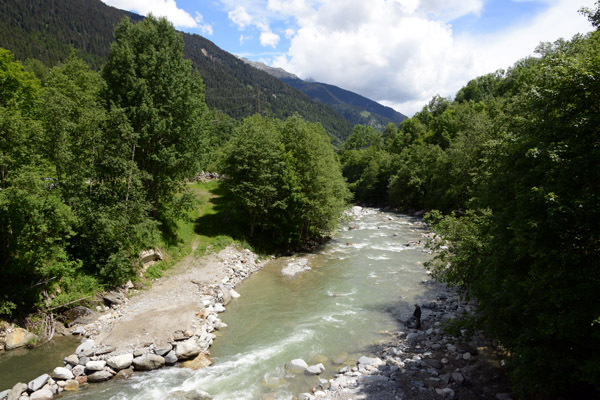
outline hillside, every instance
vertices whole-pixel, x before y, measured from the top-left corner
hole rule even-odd
[[[11,50],[18,59],[36,58],[51,67],[67,57],[72,47],[85,60],[97,69],[105,62],[112,39],[112,30],[125,15],[135,21],[144,17],[108,6],[98,0],[0,0],[0,46]],[[233,55],[224,51],[210,41],[198,35],[182,33],[185,44],[184,53],[203,78],[206,88],[206,101],[209,107],[223,112],[237,119],[260,112],[283,118],[297,113],[309,121],[321,123],[336,143],[342,141],[351,131],[353,125],[330,107],[311,100],[308,96],[266,73],[248,65]]]
[[[398,124],[404,120],[406,116],[389,107],[380,104],[363,96],[330,84],[302,80],[297,76],[286,71],[281,68],[274,68],[261,63],[242,58],[243,61],[252,66],[268,73],[295,88],[301,91],[315,101],[329,105],[354,125],[359,124],[372,127],[376,129],[382,130],[390,123]]]

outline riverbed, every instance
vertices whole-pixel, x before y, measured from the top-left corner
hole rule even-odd
[[[322,362],[327,370],[320,378],[331,377],[341,366],[354,364],[360,355],[369,354],[378,342],[389,340],[388,332],[398,328],[400,323],[411,315],[414,303],[423,299],[426,287],[420,283],[429,278],[422,264],[430,257],[423,245],[427,228],[421,221],[408,216],[362,208],[348,223],[344,224],[329,242],[315,253],[298,256],[307,258],[311,269],[293,278],[282,276],[281,269],[290,259],[276,259],[236,289],[243,297],[230,303],[221,317],[230,326],[220,333],[211,349],[214,366],[196,371],[178,368],[170,368],[139,374],[128,380],[96,385],[62,397],[72,399],[165,399],[172,391],[198,389],[210,393],[215,400],[268,399],[288,399],[317,385],[319,377],[289,374],[284,368],[285,362],[301,357],[311,364]]]

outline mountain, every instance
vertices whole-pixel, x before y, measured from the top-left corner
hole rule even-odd
[[[359,124],[370,126],[382,130],[390,123],[398,124],[408,117],[389,107],[380,104],[363,96],[330,84],[303,80],[296,76],[280,68],[273,68],[262,63],[249,60],[242,58],[243,61],[254,67],[266,72],[308,95],[311,99],[331,106],[354,125]]]
[[[0,0],[0,46],[11,50],[19,60],[35,58],[52,67],[67,57],[72,48],[85,60],[98,70],[105,61],[112,41],[112,30],[124,16],[134,21],[142,20],[142,16],[108,6],[98,0]],[[206,101],[209,107],[223,112],[237,119],[257,113],[266,113],[282,119],[297,113],[309,121],[320,122],[332,137],[334,143],[340,143],[351,132],[353,125],[328,105],[313,101],[306,95],[276,78],[243,62],[235,56],[221,49],[212,42],[198,35],[182,33],[185,45],[184,54],[204,79],[206,94]]]

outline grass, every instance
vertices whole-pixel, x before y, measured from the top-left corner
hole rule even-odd
[[[227,208],[219,181],[214,180],[207,182],[188,184],[187,188],[195,198],[195,206],[176,222],[174,232],[174,238],[162,239],[158,246],[163,252],[164,260],[149,267],[145,275],[147,279],[156,279],[163,275],[163,272],[171,268],[179,261],[193,252],[194,256],[201,256],[209,252],[217,252],[235,243],[249,248],[243,236],[237,234],[235,227],[227,223]]]

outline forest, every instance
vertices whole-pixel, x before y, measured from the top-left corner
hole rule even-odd
[[[226,175],[221,185],[225,198],[227,222],[239,226],[250,243],[280,250],[296,249],[328,235],[350,202],[407,211],[428,210],[426,218],[438,236],[431,244],[437,255],[428,266],[437,277],[478,302],[475,317],[461,321],[460,329],[482,329],[505,350],[516,393],[523,398],[591,397],[600,391],[600,307],[595,294],[600,285],[600,186],[600,10],[583,10],[597,31],[538,46],[535,56],[521,60],[511,67],[473,79],[451,99],[436,96],[421,111],[398,125],[391,124],[382,132],[358,124],[344,143],[335,149],[324,127],[295,114],[281,119],[264,112],[237,121],[206,105],[203,79],[184,56],[184,40],[166,20],[149,17],[136,24],[124,19],[116,28],[107,58],[99,73],[74,52],[51,69],[34,60],[21,64],[9,50],[0,49],[0,317],[16,319],[34,311],[45,312],[86,294],[135,279],[139,252],[174,234],[175,221],[196,205],[184,182],[204,168]]]

